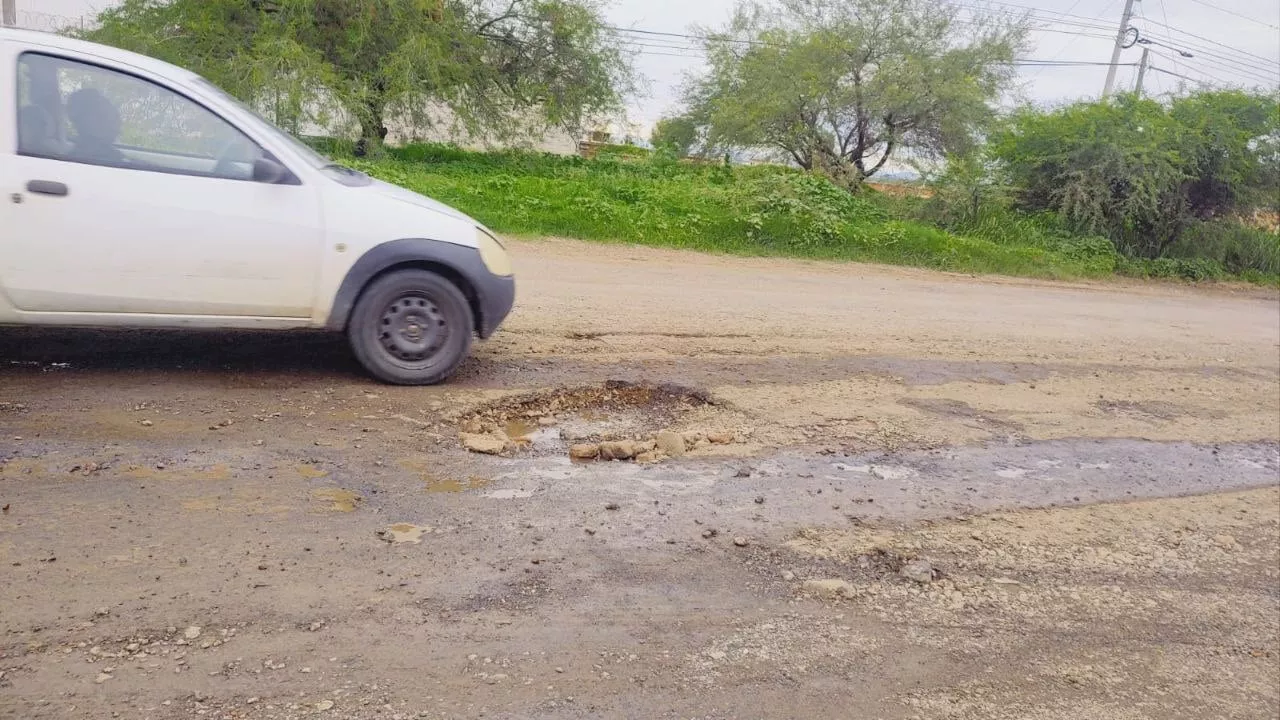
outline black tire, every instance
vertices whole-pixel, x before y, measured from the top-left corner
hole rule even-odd
[[[353,309],[347,328],[348,341],[356,358],[371,375],[384,382],[402,385],[427,385],[439,383],[448,378],[468,355],[474,330],[472,313],[464,295],[453,283],[441,276],[425,270],[407,269],[392,272],[376,278],[363,291]]]

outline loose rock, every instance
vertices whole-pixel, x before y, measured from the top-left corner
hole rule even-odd
[[[925,584],[933,582],[935,570],[927,560],[914,560],[903,565],[899,572],[901,576],[916,583]]]
[[[632,458],[636,455],[635,442],[630,440],[617,441],[604,442],[599,445],[600,458],[604,460],[627,460]]]
[[[188,640],[193,640],[199,638],[203,629],[198,626],[189,626],[184,631],[183,636]]]
[[[664,430],[657,433],[656,440],[656,446],[658,450],[671,457],[680,457],[684,455],[686,451],[686,440],[679,434],[668,430]]]
[[[734,545],[740,547],[745,547],[749,544],[749,540],[744,537],[735,537],[733,541]]]
[[[841,579],[814,579],[805,581],[802,586],[803,590],[810,594],[828,598],[853,597],[856,593],[856,588],[850,583]]]
[[[735,437],[733,432],[726,430],[715,430],[707,433],[706,438],[711,444],[729,444],[733,442]]]
[[[585,460],[591,460],[596,458],[599,454],[600,449],[599,446],[593,443],[584,443],[572,445],[569,450],[570,457],[574,459]]]
[[[462,432],[459,436],[460,442],[469,451],[483,454],[500,455],[507,447],[507,439],[494,435]]]
[[[635,459],[637,463],[644,464],[651,464],[659,462],[667,458],[665,453],[656,450],[654,451],[638,453]]]

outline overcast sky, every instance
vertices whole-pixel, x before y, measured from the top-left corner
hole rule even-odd
[[[1280,0],[1136,0],[1133,25],[1150,37],[1196,56],[1186,59],[1168,47],[1153,46],[1152,66],[1165,71],[1220,85],[1228,83],[1275,88],[1280,77]],[[958,0],[961,6],[986,8],[988,12],[1017,12],[1019,8],[1031,8],[1040,29],[1032,33],[1028,59],[1107,62],[1125,0]],[[698,53],[687,40],[669,36],[628,34],[637,44],[637,67],[648,80],[647,93],[632,102],[629,113],[643,135],[654,120],[676,109],[681,78],[703,67]],[[606,13],[616,27],[685,35],[693,25],[714,26],[724,24],[737,0],[613,0]],[[1106,67],[1023,67],[1020,72],[1023,98],[1042,104],[1054,104],[1099,94],[1105,78]],[[109,0],[17,0],[20,23],[30,25],[55,22],[54,17],[79,18],[113,2]],[[1156,70],[1147,74],[1147,90],[1157,94],[1174,90],[1186,80]],[[1137,68],[1121,67],[1116,85],[1132,89]],[[1142,48],[1124,50],[1121,63],[1138,63]]]

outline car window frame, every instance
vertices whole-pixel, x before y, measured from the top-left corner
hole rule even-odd
[[[11,78],[14,83],[12,96],[14,103],[11,117],[13,121],[13,150],[15,155],[89,166],[237,182],[248,182],[266,185],[303,185],[300,177],[273,152],[244,128],[208,104],[162,80],[142,74],[126,67],[97,60],[78,57],[56,48],[44,48],[20,47],[14,58]],[[21,91],[20,74],[24,56],[35,55],[57,61],[72,63],[122,75],[174,94],[208,113],[228,126],[260,150],[263,158],[270,160],[285,168],[288,176],[273,184],[252,178],[239,178],[159,166],[141,166],[104,162],[91,162],[80,159],[52,154],[23,151],[21,147],[20,111]],[[150,153],[169,154],[179,157],[200,157],[193,154],[165,151],[156,151],[116,142],[116,147]]]

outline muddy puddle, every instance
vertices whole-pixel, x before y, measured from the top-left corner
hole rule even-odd
[[[323,510],[334,512],[352,512],[358,508],[365,498],[354,491],[342,488],[322,488],[312,491],[312,497]]]
[[[431,494],[444,493],[459,493],[470,490],[486,487],[492,483],[493,479],[476,476],[471,476],[463,479],[445,478],[428,478],[425,487],[426,492]]]

